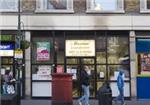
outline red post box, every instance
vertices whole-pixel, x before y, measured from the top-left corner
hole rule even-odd
[[[71,105],[73,104],[72,97],[72,74],[64,73],[56,73],[52,74],[52,105]]]

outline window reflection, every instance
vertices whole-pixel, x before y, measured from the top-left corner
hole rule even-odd
[[[0,9],[4,9],[8,10],[8,9],[12,10],[16,10],[17,8],[17,1],[19,0],[0,0]]]
[[[97,52],[96,54],[97,56],[96,61],[97,59],[97,63],[101,63],[102,64],[106,63],[106,52]]]
[[[123,60],[129,58],[128,55],[129,55],[128,52],[129,54],[128,49],[128,37],[108,37],[108,42],[107,40],[108,45],[107,49],[108,53],[108,63],[111,64],[118,64],[122,63]]]
[[[108,10],[106,11],[110,10],[113,11],[111,10],[116,10],[117,8],[117,0],[95,0],[93,1],[94,3],[94,10]]]
[[[67,9],[67,0],[47,0],[48,4],[47,2],[47,8],[50,9]]]
[[[83,64],[94,64],[94,59],[84,59],[82,60]]]
[[[107,79],[106,78],[106,65],[98,65],[97,68],[97,80]]]
[[[117,80],[117,77],[120,69],[121,70],[124,72],[124,78],[125,80],[129,80],[129,72],[130,70],[129,65],[109,65],[108,70],[109,68],[109,79],[112,80]]]
[[[147,9],[150,9],[150,0],[147,0]]]

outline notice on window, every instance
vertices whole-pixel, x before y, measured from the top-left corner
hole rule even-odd
[[[37,42],[37,58],[36,56],[37,61],[49,61],[50,59],[50,43],[48,42]]]
[[[66,52],[66,56],[70,56],[71,58],[71,56],[75,57],[90,56],[95,56],[95,40],[66,40],[66,46],[65,44],[66,48],[65,47],[66,51],[64,52]]]
[[[51,80],[51,66],[40,66],[38,67],[37,76],[37,80]]]

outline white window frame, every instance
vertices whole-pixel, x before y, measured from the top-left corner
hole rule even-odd
[[[140,0],[140,13],[150,13],[150,9],[147,8],[147,0]]]
[[[73,0],[67,0],[67,9],[64,10],[60,9],[54,10],[56,9],[50,10],[52,9],[47,9],[47,3],[46,5],[47,1],[48,0],[36,0],[36,8],[35,12],[40,13],[73,13],[74,12],[73,7]]]
[[[12,8],[8,9],[0,9],[0,12],[18,12],[18,0],[14,0],[15,4],[15,9],[10,9]]]
[[[117,7],[117,10],[113,10],[115,11],[111,10],[107,11],[109,10],[96,10],[92,9],[92,7],[94,4],[93,5],[94,1],[93,3],[94,0],[87,0],[86,2],[87,8],[86,6],[87,10],[86,12],[89,13],[125,13],[124,8],[124,0],[120,0],[116,1],[118,2],[117,5],[118,3]]]

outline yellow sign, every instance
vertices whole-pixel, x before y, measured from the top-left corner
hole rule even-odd
[[[17,58],[22,59],[23,57],[23,51],[21,49],[17,49],[16,51],[15,49],[15,58]]]
[[[65,53],[66,51],[66,56],[75,57],[81,57],[86,56],[90,57],[91,56],[95,56],[95,40],[66,40],[65,48],[66,46],[65,50],[66,49]]]

